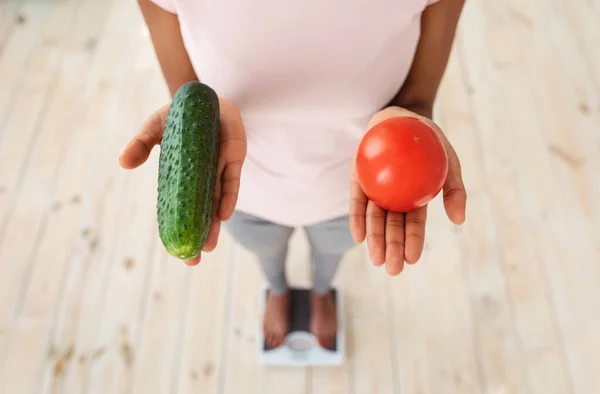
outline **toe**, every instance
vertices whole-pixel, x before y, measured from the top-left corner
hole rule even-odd
[[[276,333],[272,333],[271,338],[271,346],[273,347],[277,347],[278,345],[278,335]]]
[[[279,347],[281,344],[281,335],[278,333],[277,333],[273,335],[273,347]]]
[[[328,345],[328,339],[326,335],[323,335],[323,333],[319,333],[318,336],[318,340],[321,347],[327,347]]]

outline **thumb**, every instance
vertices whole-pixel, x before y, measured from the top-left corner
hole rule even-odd
[[[169,107],[169,103],[151,114],[143,123],[139,131],[127,145],[123,151],[119,159],[119,163],[123,169],[132,169],[136,168],[145,162],[148,158],[154,146],[160,144],[164,130],[164,123]]]
[[[466,202],[467,196],[461,172],[461,165],[456,153],[450,145],[447,150],[448,154],[448,173],[446,181],[443,187],[443,199],[446,212],[449,218],[453,223],[458,225],[464,223],[466,216]]]

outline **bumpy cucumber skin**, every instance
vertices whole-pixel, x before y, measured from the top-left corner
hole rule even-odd
[[[162,242],[168,253],[179,259],[185,260],[193,258],[200,254],[207,238],[212,220],[218,156],[220,125],[218,96],[210,87],[199,82],[188,82],[180,87],[174,96],[166,118],[159,159],[157,215],[159,234]]]

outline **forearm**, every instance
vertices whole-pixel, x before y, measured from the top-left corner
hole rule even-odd
[[[415,52],[413,63],[404,84],[397,94],[389,104],[389,106],[398,106],[412,111],[420,115],[431,119],[435,100],[439,86],[445,71],[452,47],[459,18],[463,8],[464,0],[442,0],[426,8],[422,14],[420,39]]]
[[[180,86],[187,82],[194,80],[198,80],[183,42],[178,17],[164,10],[148,0],[138,0],[139,6],[145,21],[147,25],[157,58],[171,95],[172,97]]]

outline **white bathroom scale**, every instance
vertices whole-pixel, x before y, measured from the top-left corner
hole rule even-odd
[[[262,321],[268,289],[268,285],[264,285],[260,295],[259,306],[260,315],[257,339],[258,349],[258,362],[263,365],[296,367],[309,366],[334,366],[344,364],[344,337],[342,313],[342,298],[338,288],[332,288],[338,316],[338,332],[333,345],[329,348],[321,347],[316,338],[309,332],[310,318],[310,288],[294,287],[290,288],[290,332],[286,337],[282,345],[276,348],[271,348],[264,340],[262,325]]]

